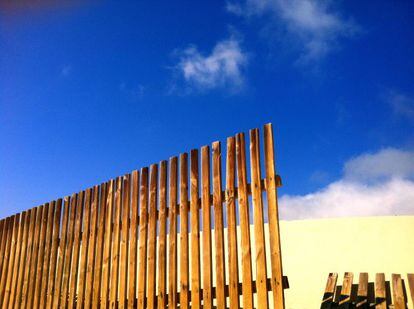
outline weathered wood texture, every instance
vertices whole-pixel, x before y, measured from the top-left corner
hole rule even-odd
[[[280,181],[275,171],[274,148],[271,124],[265,126],[262,144],[258,128],[250,131],[249,149],[246,149],[245,136],[241,133],[227,139],[225,147],[218,141],[203,147],[159,163],[132,172],[66,197],[0,220],[0,308],[210,308],[268,308],[271,303],[274,308],[284,308],[277,196],[277,191]],[[265,243],[265,218],[268,219],[270,231],[269,244]],[[400,280],[396,277],[393,285],[400,286]],[[265,267],[268,257],[270,268]]]
[[[389,308],[402,309],[406,309],[409,297],[414,303],[414,274],[407,274],[408,283],[401,279],[401,274],[391,274],[390,281],[386,281],[384,273],[377,273],[374,282],[369,282],[368,273],[360,273],[358,283],[353,284],[353,274],[348,272],[344,276],[342,286],[336,284],[338,276],[336,273],[329,273],[321,305],[321,309],[334,308],[369,308],[384,309]]]

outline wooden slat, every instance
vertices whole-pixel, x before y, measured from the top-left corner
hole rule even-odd
[[[274,149],[273,129],[271,124],[266,124],[264,127],[264,145],[266,177],[266,185],[269,231],[270,248],[271,266],[271,276],[273,300],[273,304],[274,308],[284,308],[284,297],[282,280],[283,276],[280,239],[279,218],[278,212],[277,191],[274,156],[275,158]]]
[[[166,295],[167,297],[166,282],[167,275],[166,266],[166,261],[167,238],[166,234],[167,212],[167,161],[161,161],[160,164],[159,201],[159,233],[158,240],[159,238],[158,255],[158,308],[161,309],[166,308],[167,304]]]
[[[241,237],[242,275],[242,292],[243,308],[249,309],[253,308],[252,272],[251,257],[250,229],[249,212],[248,192],[247,185],[246,157],[245,144],[245,138],[243,133],[239,133],[236,137],[237,174],[238,184],[238,199],[240,223]]]
[[[129,270],[128,299],[128,308],[134,308],[135,304],[136,297],[137,281],[137,249],[138,227],[138,217],[139,209],[138,205],[139,191],[139,172],[136,170],[132,172],[131,205],[131,218],[130,225],[131,223],[130,234],[130,241],[129,258],[128,256],[129,264]]]
[[[266,270],[266,258],[265,245],[264,226],[263,207],[261,183],[260,162],[259,134],[257,128],[250,131],[250,157],[252,197],[255,241],[256,253],[255,259],[256,265],[256,279],[258,291],[257,294],[257,306],[259,309],[268,307],[268,302],[266,284],[267,273]]]
[[[22,242],[23,238],[23,234],[26,223],[28,213],[25,210],[21,215],[20,221],[18,229],[18,233],[14,258],[12,276],[11,284],[10,289],[10,298],[8,304],[4,304],[10,306],[8,307],[13,307],[15,302],[16,292],[16,287],[18,278],[18,274],[20,269],[24,267],[19,263],[20,261],[21,250],[23,245]]]
[[[140,190],[140,211],[139,234],[139,240],[138,255],[139,259],[138,280],[138,309],[142,309],[146,308],[146,269],[147,240],[147,236],[148,206],[148,168],[141,169]]]
[[[80,255],[81,253],[79,268],[79,276],[77,288],[78,288],[76,307],[80,309],[83,308],[84,302],[86,273],[87,271],[87,263],[89,240],[89,235],[91,207],[91,199],[93,192],[91,188],[86,190],[85,197],[83,216],[81,246],[81,250]]]
[[[384,273],[378,273],[376,274],[375,283],[375,301],[376,305],[375,308],[378,309],[385,309],[387,308],[386,299],[385,277]]]
[[[102,276],[103,258],[104,240],[106,228],[105,226],[106,222],[107,203],[108,193],[110,182],[101,184],[99,203],[98,224],[97,228],[96,243],[95,257],[94,266],[93,281],[92,302],[92,308],[96,308],[100,306],[100,299],[102,288]]]
[[[407,309],[404,294],[402,279],[400,274],[392,274],[392,285],[393,303],[394,309]]]
[[[216,252],[215,251],[216,266],[216,289],[217,293],[216,297],[218,309],[222,309],[226,308],[226,300],[224,292],[225,284],[225,266],[224,235],[222,195],[221,163],[221,151],[220,142],[215,142],[212,144],[213,156],[213,194],[214,216],[214,225]]]
[[[44,256],[42,270],[42,275],[40,292],[39,305],[40,308],[44,308],[46,305],[48,287],[49,279],[49,274],[50,258],[52,238],[53,224],[54,215],[56,207],[56,201],[52,201],[49,206],[46,221],[47,228],[46,229],[46,235],[44,248]]]
[[[350,298],[351,294],[353,279],[353,273],[349,272],[345,272],[343,282],[339,299],[339,305],[349,304],[351,300]]]
[[[90,216],[89,234],[87,235],[88,239],[87,262],[86,268],[85,281],[84,308],[91,308],[92,299],[94,276],[94,268],[96,247],[97,237],[96,238],[98,226],[99,202],[99,197],[101,186],[94,186],[92,195],[91,199]],[[98,290],[100,289],[96,287]]]
[[[3,218],[2,222],[0,250],[0,281],[1,283],[1,278],[3,271],[3,261],[5,257],[5,253],[7,240],[8,230],[8,226],[10,219],[9,217],[4,219]]]
[[[115,308],[117,300],[118,290],[119,263],[120,253],[120,238],[121,216],[122,194],[122,178],[118,177],[116,182],[115,201],[114,208],[113,231],[111,260],[111,279],[109,289],[110,291],[109,308]]]
[[[229,281],[229,290],[230,306],[232,308],[239,308],[238,277],[238,264],[237,241],[237,227],[236,216],[235,193],[235,138],[230,136],[227,140],[226,174],[226,201],[227,209],[228,231],[228,259]]]
[[[36,277],[35,282],[35,288],[33,300],[33,307],[38,309],[41,296],[41,287],[43,274],[43,262],[45,257],[44,254],[45,247],[45,243],[47,228],[49,210],[51,205],[47,202],[44,207],[42,216],[40,232],[40,237],[38,249]]]
[[[327,309],[332,307],[332,304],[334,300],[336,286],[338,275],[337,273],[329,273],[324,293],[321,306],[321,309]]]
[[[27,212],[25,220],[23,234],[22,239],[20,256],[19,261],[19,268],[17,276],[15,300],[14,301],[14,307],[19,308],[20,306],[21,297],[23,285],[24,277],[24,272],[26,268],[27,268],[25,263],[28,241],[28,236],[31,219],[33,211],[32,209],[31,209],[27,211]]]
[[[105,230],[104,239],[103,256],[102,263],[101,286],[101,291],[100,308],[107,308],[108,292],[109,292],[110,266],[111,251],[112,227],[113,205],[115,180],[110,180],[109,184],[106,201],[105,220]]]
[[[11,243],[12,231],[13,233],[14,216],[7,218],[6,229],[4,233],[5,244],[2,259],[2,264],[0,280],[0,305],[1,307],[4,301],[4,295],[6,284],[8,263],[10,252]]]
[[[191,166],[190,173],[190,183],[191,201],[190,205],[191,223],[191,308],[201,308],[201,302],[200,291],[201,287],[200,276],[200,263],[199,224],[199,183],[198,160],[198,150],[195,149],[191,151],[190,166]]]
[[[157,191],[158,169],[158,165],[154,164],[150,166],[150,180],[149,211],[148,234],[148,241],[147,264],[147,276],[148,286],[147,303],[146,307],[150,309],[155,308],[156,304],[156,239],[157,235],[156,231],[157,227]]]
[[[185,309],[189,307],[189,255],[188,232],[188,209],[189,211],[188,202],[188,157],[187,153],[182,153],[180,156],[180,308]]]
[[[407,274],[407,276],[409,287],[410,294],[413,306],[414,306],[414,274]]]
[[[53,230],[52,235],[50,265],[49,283],[47,289],[47,295],[46,308],[51,308],[53,301],[53,294],[55,290],[56,270],[58,270],[58,263],[57,259],[59,248],[59,237],[61,220],[62,206],[62,199],[58,199],[56,203],[54,216],[53,221]]]
[[[8,269],[9,265],[10,254],[12,245],[12,240],[13,232],[14,228],[15,216],[9,217],[9,221],[7,225],[6,239],[6,243],[4,253],[2,270],[0,282],[0,306],[2,306],[5,301],[5,292],[7,280],[7,274],[9,273]]]
[[[125,308],[126,305],[127,295],[128,264],[127,258],[128,256],[129,228],[130,212],[130,175],[128,174],[123,177],[122,192],[122,227],[121,236],[120,261],[119,278],[119,308]]]
[[[23,280],[22,293],[20,301],[21,307],[25,307],[27,303],[29,286],[31,282],[30,273],[33,256],[34,235],[35,233],[35,226],[39,209],[37,208],[33,208],[30,220],[30,223],[28,235],[28,240],[26,252],[26,257],[24,275]]]
[[[203,308],[212,309],[213,302],[212,297],[212,254],[211,231],[210,185],[210,149],[208,145],[201,148],[201,158],[202,180],[202,196],[201,196],[203,228],[203,298]]]
[[[356,306],[357,308],[361,308],[368,307],[368,298],[367,300],[368,294],[368,273],[360,273],[359,278],[358,288],[357,295],[357,299]]]
[[[54,287],[52,306],[55,309],[60,307],[61,301],[63,274],[65,264],[66,248],[67,243],[68,227],[70,212],[71,198],[68,196],[64,198],[64,211],[63,215],[61,232],[58,252],[56,272],[56,277]]]
[[[83,207],[85,195],[85,191],[81,191],[78,195],[77,199],[76,210],[73,247],[71,267],[70,275],[69,288],[69,292],[68,307],[72,309],[75,305],[76,299],[76,295],[78,283],[79,265],[80,245],[83,211]]]
[[[9,253],[7,271],[6,280],[4,288],[3,297],[3,308],[7,308],[9,304],[10,296],[11,292],[12,278],[14,266],[16,249],[17,245],[17,241],[20,223],[20,214],[16,214],[14,217],[13,228],[11,240],[11,244]]]
[[[41,232],[41,226],[43,215],[44,209],[45,209],[43,205],[38,208],[35,225],[35,228],[32,252],[32,256],[29,275],[28,280],[28,289],[27,300],[25,306],[26,308],[33,307],[34,298],[35,290],[35,286],[38,279],[36,275],[37,275],[37,268],[38,254],[39,244]]]
[[[67,229],[67,239],[65,247],[64,260],[64,264],[62,280],[61,287],[61,298],[59,302],[59,308],[61,307],[66,308],[68,302],[69,284],[69,280],[71,272],[72,253],[73,249],[74,233],[77,199],[78,198],[77,194],[73,194],[70,200],[70,208],[69,219]]]
[[[168,304],[169,308],[177,308],[177,214],[176,210],[177,202],[177,157],[170,158],[169,189],[169,210],[170,208],[169,217],[169,266],[168,289]]]

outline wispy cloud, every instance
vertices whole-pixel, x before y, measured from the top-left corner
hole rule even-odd
[[[72,66],[68,64],[66,64],[62,66],[60,72],[61,76],[66,77],[70,75],[72,71]]]
[[[130,86],[125,83],[126,82],[122,82],[119,84],[119,88],[120,92],[127,96],[127,97],[133,101],[138,101],[142,99],[144,95],[145,89],[144,85],[140,84],[138,84],[135,86]]]
[[[397,91],[391,91],[386,95],[385,99],[390,105],[395,115],[399,116],[404,117],[410,120],[414,120],[414,97],[408,95]]]
[[[199,90],[203,91],[218,88],[224,88],[232,92],[239,91],[243,86],[245,81],[244,76],[244,70],[247,64],[248,60],[247,54],[243,51],[240,44],[240,40],[234,37],[228,39],[219,41],[212,50],[211,53],[206,55],[200,52],[196,46],[190,46],[183,50],[178,52],[179,58],[178,64],[174,67],[185,83],[186,87],[193,90]]]
[[[386,148],[374,153],[366,153],[351,159],[344,164],[344,178],[348,180],[370,182],[375,182],[391,178],[409,178],[414,176],[414,151],[403,150],[394,148]]]
[[[358,29],[357,25],[349,19],[343,18],[340,13],[334,10],[331,5],[330,1],[316,0],[247,0],[243,2],[229,2],[227,5],[227,10],[232,13],[242,16],[249,17],[257,17],[270,16],[270,20],[274,23],[295,40],[298,41],[301,50],[298,62],[307,62],[320,59],[338,46],[339,39],[352,36]]]
[[[281,212],[281,217],[288,220],[297,219],[364,216],[393,215],[414,215],[414,152],[410,151],[392,148],[388,148],[374,153],[364,154],[351,159],[344,164],[344,174],[342,178],[315,192],[304,195],[285,195],[280,198]]]

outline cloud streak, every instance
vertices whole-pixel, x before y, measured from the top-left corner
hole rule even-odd
[[[227,10],[237,15],[248,17],[257,17],[270,16],[270,20],[297,42],[299,42],[301,54],[297,62],[306,62],[318,60],[323,57],[338,46],[338,39],[352,36],[357,30],[356,24],[349,20],[342,18],[339,13],[334,11],[329,4],[330,2],[318,0],[247,0],[243,2],[231,2],[227,4]]]
[[[191,46],[180,52],[179,53],[179,60],[176,69],[185,82],[186,86],[195,90],[208,90],[220,88],[224,88],[233,92],[238,91],[243,87],[245,81],[243,72],[246,66],[248,61],[246,53],[241,48],[240,41],[233,37],[226,40],[219,41],[212,50],[210,54],[206,55],[202,54],[196,46]]]
[[[320,218],[389,215],[414,215],[414,152],[392,148],[380,150],[376,153],[363,154],[346,162],[344,166],[344,174],[342,178],[315,192],[304,195],[285,195],[280,198],[281,218],[286,220]]]

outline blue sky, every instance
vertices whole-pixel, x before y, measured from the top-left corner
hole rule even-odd
[[[414,3],[410,1],[376,1],[374,8],[372,2],[349,1],[271,0],[179,2],[149,1],[139,3],[124,1],[55,6],[44,3],[40,5],[3,6],[0,19],[0,218],[102,182],[110,178],[243,131],[272,122],[275,128],[278,171],[285,183],[281,191],[282,214],[287,218],[321,217],[320,210],[334,203],[328,215],[414,214],[412,202],[414,189]],[[349,203],[347,193],[355,195],[351,203],[371,206],[351,208],[344,214],[341,209]],[[385,210],[380,204],[388,200]]]

